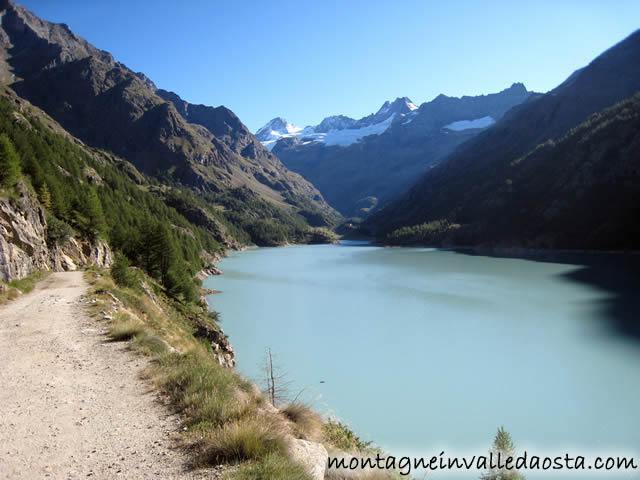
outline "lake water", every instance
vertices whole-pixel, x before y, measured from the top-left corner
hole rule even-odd
[[[205,286],[223,291],[208,298],[213,309],[221,313],[222,325],[236,351],[238,368],[246,376],[259,381],[266,347],[271,349],[293,384],[291,391],[326,415],[348,423],[364,440],[372,440],[390,454],[426,455],[486,454],[499,425],[510,432],[519,450],[544,454],[634,454],[637,461],[640,448],[640,337],[634,323],[640,311],[636,297],[640,292],[636,257],[574,255],[565,259],[539,258],[532,260],[490,257],[430,249],[392,249],[348,244],[255,249],[237,253],[219,264],[225,275],[206,279]],[[596,478],[611,478],[611,472],[599,474]],[[478,478],[468,472],[460,478]],[[625,473],[621,478],[639,478]]]

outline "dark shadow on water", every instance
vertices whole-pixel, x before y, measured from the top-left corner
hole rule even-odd
[[[478,251],[467,249],[453,249],[454,252],[467,255],[501,258],[514,258],[540,262],[566,264],[580,266],[576,270],[560,275],[561,278],[597,289],[607,296],[603,299],[593,300],[593,305],[600,310],[604,321],[602,326],[605,333],[617,335],[634,342],[640,346],[640,254],[596,253],[537,251],[518,252],[518,254],[488,251]]]

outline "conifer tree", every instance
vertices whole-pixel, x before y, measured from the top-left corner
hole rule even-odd
[[[156,271],[162,284],[166,285],[169,272],[175,265],[178,261],[178,252],[174,241],[167,227],[163,223],[158,223],[151,233],[149,245],[151,249],[151,262],[153,270]]]
[[[516,456],[515,445],[509,433],[504,430],[504,427],[500,427],[497,432],[490,453],[492,453],[494,461],[498,462],[498,455],[500,455],[501,463],[504,464],[509,456],[515,459]],[[524,476],[514,469],[502,469],[494,468],[485,473],[481,476],[481,480],[524,480]]]
[[[103,209],[95,188],[90,188],[87,195],[86,211],[89,221],[89,227],[92,234],[99,234],[104,233],[106,227]]]
[[[6,188],[12,188],[21,177],[20,161],[19,157],[15,150],[13,144],[7,135],[4,133],[0,135],[0,185]]]
[[[38,195],[41,205],[47,210],[51,210],[52,204],[51,195],[48,187],[46,182],[41,185],[39,190]]]

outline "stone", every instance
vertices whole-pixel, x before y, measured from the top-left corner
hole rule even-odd
[[[291,458],[296,462],[304,466],[313,480],[323,480],[326,468],[328,455],[326,448],[320,443],[308,441],[291,437],[288,443],[288,451]]]
[[[37,270],[50,270],[49,253],[46,242],[46,221],[44,211],[39,204],[35,195],[21,180],[16,186],[16,191],[18,198],[0,198],[0,281],[7,282],[25,277]]]

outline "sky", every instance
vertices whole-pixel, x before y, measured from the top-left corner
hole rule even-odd
[[[16,0],[45,20],[68,24],[74,32],[134,70],[144,72],[161,89],[172,90],[189,102],[231,108],[253,132],[278,115],[299,126],[318,124],[325,116],[343,114],[357,119],[377,111],[384,101],[406,96],[419,105],[442,93],[449,96],[478,95],[496,92],[522,81],[528,89],[545,93],[640,26],[640,0],[538,0],[534,2],[450,0],[323,0],[290,2],[257,0],[153,0]]]

